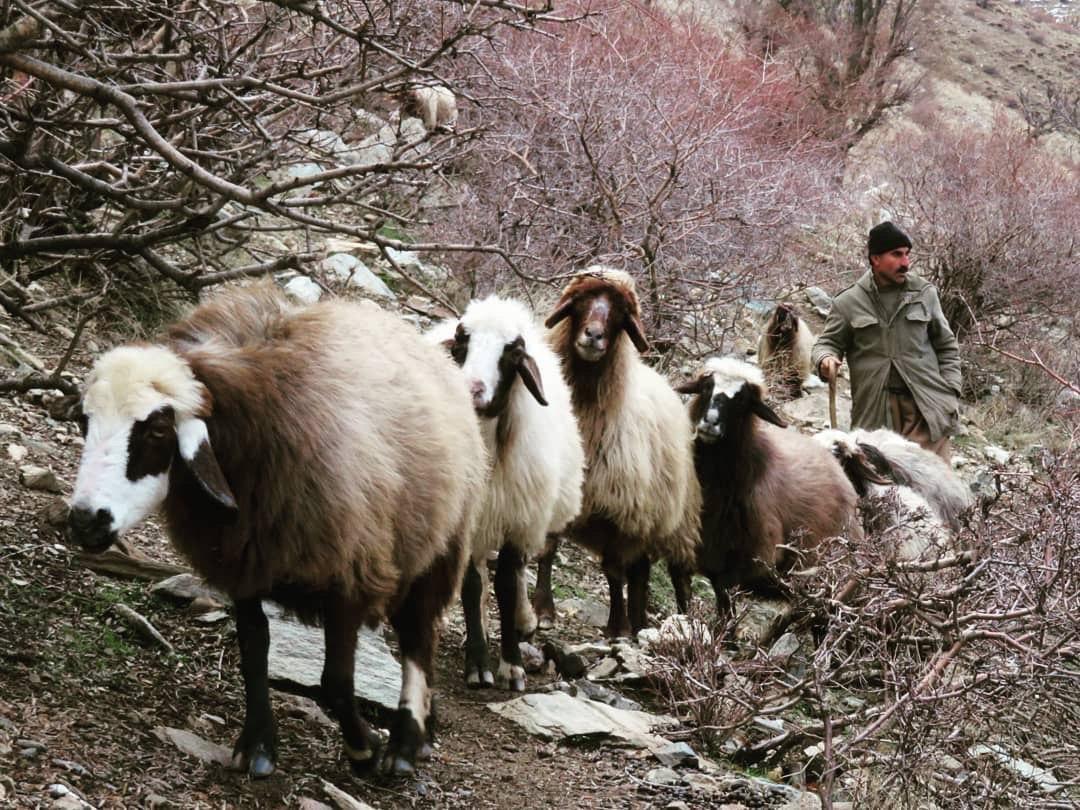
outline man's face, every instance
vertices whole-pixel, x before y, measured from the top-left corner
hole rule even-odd
[[[909,248],[905,247],[899,247],[887,252],[870,256],[870,262],[873,274],[879,286],[895,286],[902,285],[906,280],[910,265]]]

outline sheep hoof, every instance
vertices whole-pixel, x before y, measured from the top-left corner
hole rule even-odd
[[[408,776],[415,773],[415,766],[403,756],[388,756],[383,762],[382,769],[384,773],[396,776]]]
[[[364,776],[371,773],[379,762],[379,747],[376,739],[375,744],[370,745],[361,750],[355,749],[346,744],[345,749],[346,756],[349,761],[353,773],[359,776]]]
[[[417,761],[426,761],[430,760],[433,754],[433,747],[430,742],[424,741],[417,750],[416,757]]]
[[[236,750],[233,755],[232,767],[237,770],[246,770],[251,778],[256,779],[266,778],[272,774],[276,767],[272,754],[267,750],[267,746],[263,743],[258,743],[250,751]]]
[[[472,689],[481,689],[492,688],[495,682],[494,677],[491,671],[486,669],[482,671],[476,670],[469,671],[466,676],[466,685]]]
[[[500,663],[497,681],[499,688],[509,690],[515,692],[525,692],[525,675],[524,668],[520,665],[515,665],[504,661]]]
[[[552,629],[555,625],[554,616],[540,615],[538,617],[537,628],[544,631]]]

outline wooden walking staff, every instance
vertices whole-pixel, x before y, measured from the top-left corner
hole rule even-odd
[[[830,426],[833,430],[837,428],[836,396],[837,388],[837,374],[835,371],[830,377],[828,381],[829,411]]]

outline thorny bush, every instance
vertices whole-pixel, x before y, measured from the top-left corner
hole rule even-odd
[[[934,559],[900,563],[878,535],[857,544],[837,540],[823,548],[818,564],[791,579],[798,652],[788,660],[734,644],[730,630],[661,648],[654,674],[671,710],[692,720],[700,743],[743,764],[780,768],[817,786],[827,807],[835,800],[853,801],[855,806],[964,808],[998,806],[1075,807],[1079,801],[1080,747],[1074,732],[1080,725],[1080,484],[1080,454],[1074,446],[1062,454],[1041,456],[1030,473],[998,473],[995,496],[984,497],[953,549]]]

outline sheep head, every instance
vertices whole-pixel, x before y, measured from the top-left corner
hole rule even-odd
[[[871,485],[891,485],[895,483],[891,476],[892,466],[876,447],[855,440],[850,434],[834,429],[819,432],[813,436],[814,441],[830,450],[841,466],[846,476],[860,498],[865,498],[870,491]]]
[[[690,417],[695,426],[697,441],[712,443],[737,436],[751,414],[780,427],[786,427],[785,423],[763,400],[766,391],[763,377],[759,368],[733,358],[710,358],[702,370],[694,379],[675,387],[678,392],[695,396],[690,405]]]
[[[526,335],[531,338],[535,330],[531,328],[532,316],[525,306],[516,301],[491,296],[485,300],[471,302],[457,325],[453,337],[444,342],[454,360],[463,370],[476,412],[483,418],[495,418],[502,414],[508,404],[514,381],[519,379],[535,400],[544,407],[548,404],[543,391],[543,383],[537,363],[529,351]]]
[[[176,460],[188,467],[206,495],[223,507],[235,512],[236,502],[213,454],[204,418],[210,411],[210,396],[183,359],[168,349],[155,346],[129,346],[112,350],[100,358],[89,375],[81,405],[85,443],[71,504],[69,523],[72,538],[90,551],[101,551],[159,507],[168,493],[170,472]]]
[[[629,274],[610,268],[595,265],[575,275],[562,294],[546,324],[550,328],[567,318],[571,319],[571,338],[573,349],[582,360],[592,363],[603,360],[624,331],[640,353],[645,353],[649,347],[640,317],[640,308],[633,279]]]
[[[786,303],[780,303],[775,308],[766,325],[765,332],[770,345],[773,349],[793,345],[798,330],[799,318],[793,305]]]

